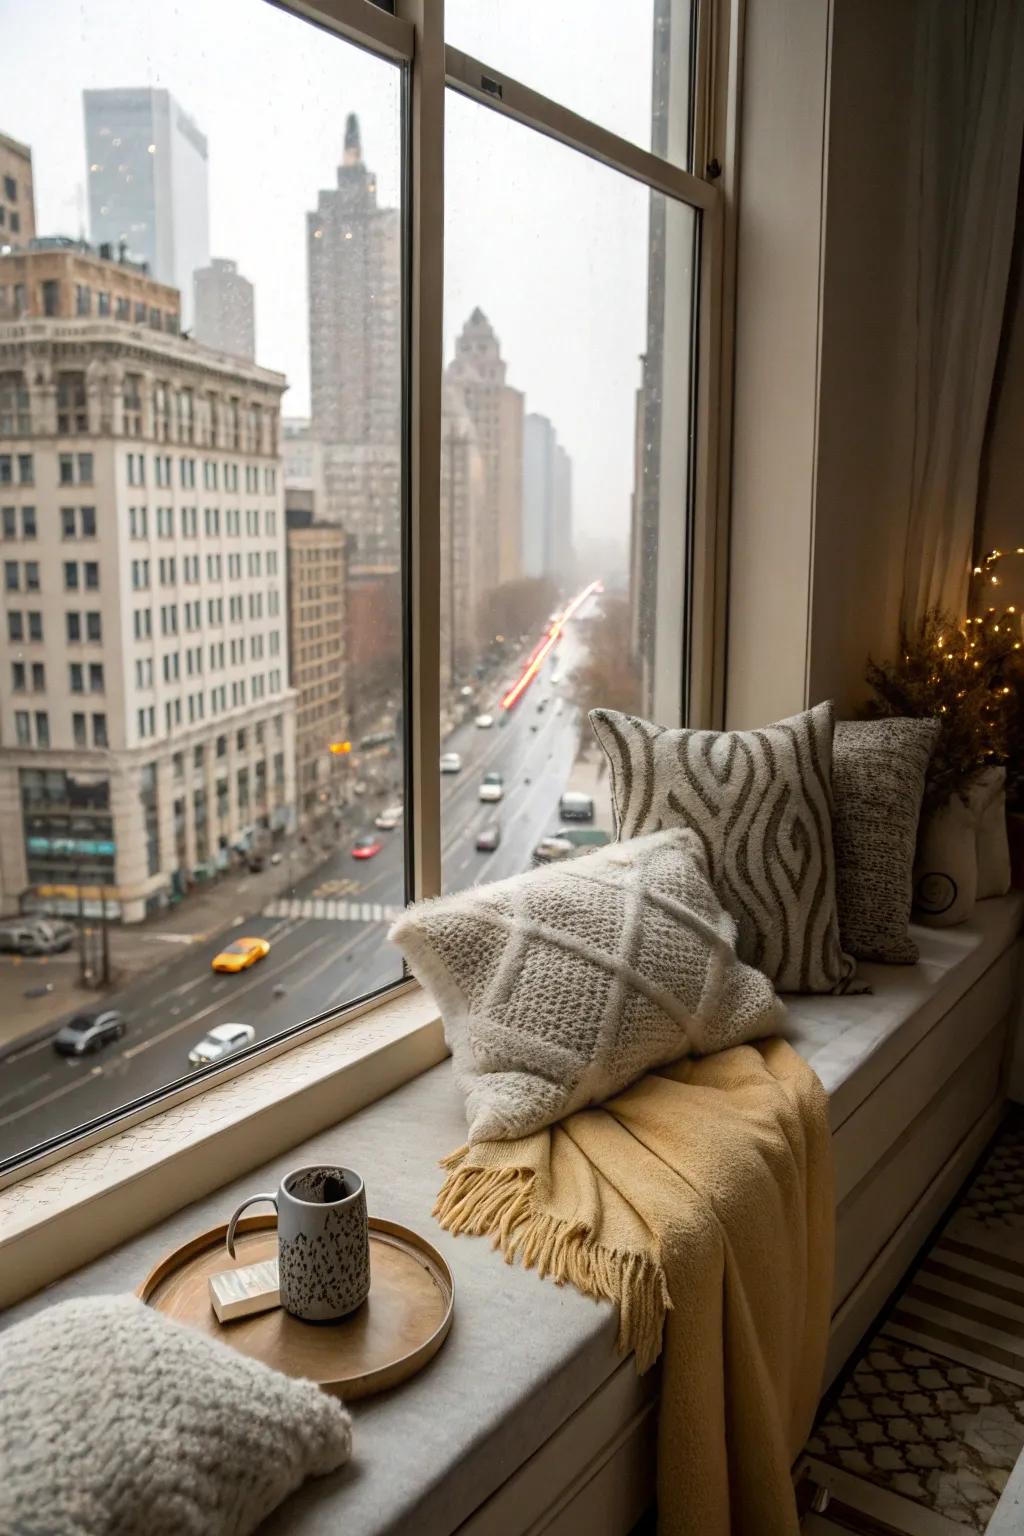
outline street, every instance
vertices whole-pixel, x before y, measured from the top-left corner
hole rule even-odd
[[[121,1009],[129,1025],[122,1040],[80,1060],[59,1057],[52,1046],[53,1028],[13,1046],[0,1064],[0,1168],[46,1141],[191,1074],[187,1051],[214,1025],[232,1022],[250,1023],[263,1043],[295,1025],[393,982],[403,974],[399,952],[386,942],[387,929],[405,900],[403,827],[378,833],[383,849],[368,861],[353,860],[349,846],[340,847],[285,892],[226,932],[179,948],[171,963],[95,1001]],[[497,696],[476,705],[494,716],[493,727],[480,730],[471,720],[455,728],[442,747],[462,755],[461,772],[441,775],[443,882],[447,892],[528,869],[535,844],[559,825],[558,796],[570,786],[579,738],[577,712],[550,678],[567,676],[580,655],[576,627],[571,625],[510,712],[500,711]],[[231,976],[211,971],[212,956],[238,934],[262,936],[272,943],[269,955],[250,970]],[[504,798],[495,805],[482,804],[477,796],[482,778],[490,770],[504,775]],[[495,821],[501,829],[501,844],[492,854],[475,850],[478,829]],[[365,831],[373,831],[370,809]]]

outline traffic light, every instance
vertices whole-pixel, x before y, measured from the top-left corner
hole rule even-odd
[[[329,742],[328,750],[335,755],[344,755],[350,753],[352,749],[352,745],[349,740]]]

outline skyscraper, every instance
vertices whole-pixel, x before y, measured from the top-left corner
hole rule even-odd
[[[460,388],[467,413],[474,427],[484,470],[483,500],[473,540],[476,565],[472,587],[481,600],[489,589],[522,575],[523,453],[523,394],[506,383],[506,365],[501,356],[498,338],[486,316],[477,306],[467,320],[455,344],[455,356],[445,372],[449,381]]]
[[[523,574],[530,576],[551,576],[560,581],[568,581],[574,573],[572,522],[572,474],[570,457],[558,440],[554,426],[546,416],[531,412],[526,415],[524,423],[523,484]]]
[[[354,538],[356,564],[397,568],[400,555],[401,435],[401,230],[399,210],[378,207],[376,178],[363,161],[358,117],[351,113],[346,121],[343,155],[335,187],[319,192],[316,211],[307,214],[311,387],[311,436],[320,446],[322,469],[322,517],[342,523]]]
[[[475,537],[482,513],[485,493],[484,467],[473,423],[468,413],[461,387],[448,377],[443,385],[441,460],[441,574],[440,665],[442,690],[464,679],[477,657],[477,611],[479,595],[473,584],[477,574],[473,557]]]
[[[131,258],[148,263],[149,273],[157,280],[177,287],[182,296],[182,326],[191,328],[193,316],[193,274],[210,263],[206,138],[166,89],[122,88],[83,91],[88,179],[89,220],[92,243],[116,249],[123,244]]]
[[[214,257],[210,265],[194,272],[194,317],[193,332],[197,340],[209,347],[248,361],[255,360],[255,317],[253,285],[238,270],[236,261]]]

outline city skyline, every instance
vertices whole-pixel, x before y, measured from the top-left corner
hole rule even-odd
[[[208,140],[211,251],[234,259],[255,288],[259,361],[285,373],[290,385],[284,404],[289,415],[309,414],[304,218],[319,188],[331,185],[343,145],[345,114],[357,110],[381,205],[398,206],[399,71],[276,10],[229,1],[204,18],[204,50],[191,48],[180,17],[155,16],[145,40],[123,33],[119,0],[95,0],[67,26],[62,0],[44,0],[10,28],[27,64],[59,20],[67,37],[44,104],[16,66],[6,95],[4,131],[34,145],[40,228],[77,235],[85,224],[85,150],[82,141],[81,90],[142,85],[169,89]],[[472,229],[450,228],[446,272],[445,361],[452,358],[454,338],[476,304],[488,314],[510,362],[509,384],[525,392],[530,408],[553,419],[574,461],[578,527],[582,533],[626,540],[632,473],[632,408],[644,340],[646,207],[639,221],[622,219],[618,187],[639,188],[592,162],[580,166],[593,189],[579,195],[560,167],[560,147],[520,127],[495,156],[487,110],[451,97],[449,124],[473,112],[483,127],[457,131],[446,171],[451,207],[477,210]],[[607,5],[617,56],[637,90],[620,96],[612,126],[641,142],[649,135],[650,36],[644,16],[624,20]],[[275,58],[275,85],[288,93],[289,112],[270,121],[264,109],[267,57]],[[536,189],[530,219],[510,218],[499,191],[528,183]],[[536,301],[538,239],[562,276],[544,304]],[[481,269],[474,257],[475,234],[498,227],[503,230],[502,248]],[[590,108],[600,119],[597,84],[609,78],[602,48],[594,47]],[[558,47],[583,47],[566,18],[549,20]],[[568,346],[553,346],[552,337],[571,318]],[[487,160],[500,168],[489,186],[480,183]],[[233,60],[231,92],[224,91],[222,62]],[[13,13],[13,0],[0,0],[0,25],[5,12]]]

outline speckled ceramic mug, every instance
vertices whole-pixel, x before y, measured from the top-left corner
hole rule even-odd
[[[279,1287],[282,1305],[291,1315],[308,1322],[329,1322],[345,1317],[365,1301],[370,1287],[368,1219],[364,1183],[358,1174],[342,1166],[318,1165],[297,1169],[284,1176],[277,1192],[254,1194],[242,1202],[231,1217],[226,1234],[227,1251],[233,1259],[236,1225],[243,1211],[258,1200],[273,1203],[278,1213]]]

